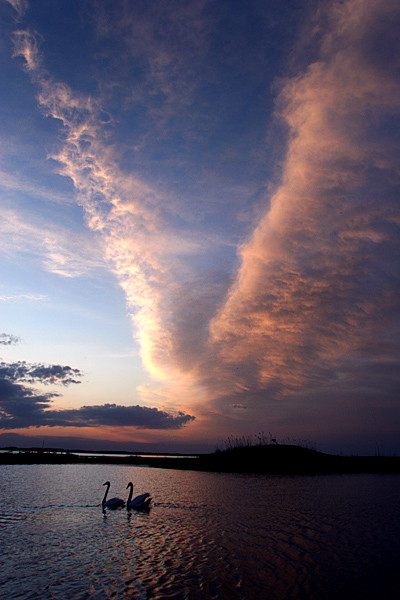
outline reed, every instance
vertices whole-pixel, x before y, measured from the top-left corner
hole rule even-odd
[[[239,437],[231,435],[219,442],[214,453],[218,453],[226,451],[229,451],[257,446],[278,445],[284,445],[296,446],[312,450],[316,450],[316,447],[314,443],[307,439],[294,439],[287,437],[279,441],[269,431],[267,435],[263,430],[252,436],[239,436]]]

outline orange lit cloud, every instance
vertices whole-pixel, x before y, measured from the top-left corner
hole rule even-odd
[[[6,0],[13,8],[15,11],[17,20],[22,17],[28,8],[28,0]]]
[[[271,198],[270,207],[250,238],[240,249],[241,267],[225,304],[211,322],[211,342],[218,358],[216,376],[220,381],[219,393],[251,397],[257,391],[264,390],[271,398],[335,383],[339,394],[342,385],[349,385],[354,374],[346,362],[367,360],[381,362],[381,345],[386,341],[396,349],[389,340],[391,328],[398,320],[398,265],[392,259],[399,253],[398,204],[399,143],[390,133],[390,119],[399,116],[400,99],[398,26],[400,15],[398,2],[351,0],[347,2],[326,3],[326,13],[318,16],[327,29],[317,31],[321,38],[320,56],[303,73],[283,83],[278,102],[280,116],[289,128],[289,137],[281,184]],[[359,383],[360,371],[355,379]]]
[[[184,266],[182,258],[199,252],[200,247],[196,240],[174,231],[169,222],[171,210],[157,191],[138,178],[122,172],[117,163],[114,151],[107,138],[107,122],[98,100],[73,92],[66,84],[54,81],[42,66],[40,61],[33,58],[37,55],[35,40],[29,32],[18,32],[16,56],[20,55],[24,57],[38,90],[37,96],[40,107],[45,114],[59,120],[63,127],[64,138],[60,150],[51,157],[61,165],[59,173],[72,179],[77,195],[77,200],[84,209],[88,226],[96,234],[106,260],[110,265],[126,295],[145,367],[157,381],[168,381],[177,396],[182,385],[186,389],[189,375],[184,373],[176,357],[177,342],[174,336],[175,310],[185,283],[178,280],[190,277],[190,269]],[[57,253],[49,251],[47,259],[57,263]],[[64,274],[61,267],[54,271]]]

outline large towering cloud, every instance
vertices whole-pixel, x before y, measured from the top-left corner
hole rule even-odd
[[[219,359],[220,394],[244,396],[250,404],[262,389],[267,400],[318,387],[330,396],[334,388],[338,397],[346,390],[358,395],[365,384],[364,394],[392,392],[393,376],[398,384],[400,349],[398,344],[399,312],[399,180],[400,46],[399,41],[400,7],[397,1],[351,1],[322,3],[313,28],[320,45],[318,58],[299,74],[283,83],[278,102],[278,110],[289,131],[288,149],[283,168],[282,182],[271,199],[270,207],[250,238],[240,249],[241,267],[225,304],[211,322],[211,342]],[[390,375],[384,384],[384,371]]]

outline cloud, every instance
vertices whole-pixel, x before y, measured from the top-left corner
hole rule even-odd
[[[29,70],[38,89],[38,103],[45,114],[59,120],[63,127],[63,145],[59,152],[51,157],[61,165],[60,173],[72,179],[77,195],[77,201],[84,209],[88,226],[102,238],[105,257],[115,273],[126,295],[141,348],[141,356],[146,367],[157,380],[167,379],[177,381],[183,372],[175,357],[178,349],[171,326],[174,322],[176,301],[184,295],[191,278],[191,270],[184,264],[183,257],[202,251],[202,247],[182,231],[175,232],[171,223],[175,216],[158,192],[139,178],[122,172],[118,165],[112,148],[107,141],[107,134],[102,117],[103,111],[98,99],[76,93],[64,83],[55,81],[44,69],[40,61],[30,58],[36,54],[37,43],[28,31],[25,37],[20,31],[16,53],[22,55],[29,64]]]
[[[101,242],[96,236],[89,233],[76,232],[66,227],[41,222],[33,215],[28,219],[16,210],[3,208],[0,226],[1,239],[0,252],[9,257],[19,257],[24,256],[37,257],[42,263],[46,271],[68,278],[95,275],[97,271],[106,269],[106,262],[101,256]]]
[[[0,336],[0,345],[11,346],[9,345],[14,345],[18,344],[21,340],[19,337],[14,335],[5,333],[1,333]]]
[[[80,369],[75,369],[68,366],[55,365],[33,364],[26,363],[25,360],[13,363],[0,362],[0,378],[10,381],[22,381],[30,383],[39,382],[45,384],[60,384],[66,386],[72,383],[76,384],[80,383],[77,378],[83,377]]]
[[[44,185],[40,185],[33,180],[19,174],[12,173],[8,172],[4,169],[0,169],[0,185],[6,193],[3,195],[16,199],[22,195],[28,194],[37,200],[59,205],[72,204],[74,201],[69,194],[60,192],[54,189]],[[2,162],[6,162],[7,158],[11,156],[20,156],[22,141],[18,145],[10,139],[3,141],[3,146],[0,150]],[[13,166],[15,169],[15,162]]]
[[[193,421],[196,417],[180,412],[174,414],[154,408],[139,406],[124,406],[113,404],[108,404],[97,406],[84,406],[78,409],[56,410],[50,407],[51,399],[59,395],[54,393],[39,394],[32,390],[9,379],[0,377],[0,429],[10,430],[44,426],[53,427],[96,427],[100,426],[115,427],[133,427],[137,429],[164,430],[174,430],[179,429]]]
[[[54,393],[39,394],[35,391],[12,380],[7,378],[7,371],[5,368],[5,376],[0,376],[0,429],[15,429],[40,425],[42,416],[49,405],[51,399],[58,395]]]
[[[18,30],[13,32],[14,42],[14,50],[13,57],[22,56],[25,61],[25,66],[26,70],[35,73],[41,64],[41,55],[37,41],[37,34],[34,33],[28,30]]]
[[[26,300],[30,302],[35,302],[39,301],[40,302],[49,300],[49,297],[43,295],[29,294],[21,294],[17,295],[4,295],[0,296],[0,301],[5,301],[3,302],[9,301],[16,302],[14,301]]]
[[[240,247],[241,267],[225,303],[210,324],[211,342],[217,357],[213,365],[207,362],[204,381],[222,395],[250,396],[259,402],[258,391],[271,399],[289,395],[297,390],[335,384],[338,392],[351,371],[354,383],[359,381],[351,367],[343,373],[343,363],[355,364],[368,345],[370,365],[386,359],[381,354],[382,345],[393,340],[392,331],[398,331],[399,323],[399,226],[398,200],[400,87],[399,39],[396,32],[400,22],[400,10],[397,2],[348,0],[321,4],[318,34],[321,40],[319,56],[304,72],[284,82],[278,100],[278,112],[289,132],[288,146],[280,185],[272,197],[268,209],[248,241]]]
[[[60,395],[53,392],[42,394],[21,383],[57,384],[65,386],[81,383],[78,379],[83,376],[79,369],[58,365],[29,364],[23,361],[15,363],[0,363],[0,429],[15,429],[46,426],[53,427],[57,426],[66,427],[91,427],[104,426],[115,427],[122,426],[140,429],[162,430],[179,429],[194,420],[195,416],[187,415],[181,411],[172,413],[154,408],[139,406],[124,406],[113,404],[86,406],[76,409],[57,410],[51,408],[52,399]],[[6,335],[7,341],[11,337]]]
[[[155,429],[159,430],[168,429],[179,429],[196,418],[179,411],[177,414],[171,414],[156,408],[143,407],[138,405],[134,406],[122,406],[114,404],[106,404],[99,406],[84,406],[76,410],[52,411],[50,415],[46,415],[46,425],[55,426],[94,427],[104,425],[114,427],[121,426],[130,427],[134,427],[138,429]]]
[[[104,2],[93,14],[97,35],[111,45],[110,53],[114,56],[109,57],[112,68],[109,73],[108,86],[126,87],[125,100],[130,106],[140,106],[146,116],[151,116],[156,125],[150,136],[159,140],[169,135],[168,121],[179,115],[179,119],[174,119],[175,128],[184,131],[187,136],[189,122],[199,117],[192,109],[194,94],[203,81],[205,67],[211,78],[211,68],[206,66],[210,32],[210,19],[204,15],[204,9],[209,0],[195,0],[189,3],[183,3],[179,0],[173,0],[167,5],[161,0],[156,0],[151,3],[142,3],[139,9],[132,7],[127,10],[110,10],[110,5],[115,3]],[[132,62],[141,69],[141,75],[135,78],[134,86],[128,76]],[[206,110],[200,117],[206,120]]]
[[[29,4],[28,0],[4,0],[7,2],[12,6],[17,14],[16,17],[17,19],[21,19],[29,8]]]
[[[200,396],[223,413],[244,405],[248,414],[254,406],[264,407],[276,401],[286,408],[305,394],[335,390],[339,396],[358,391],[363,376],[376,365],[391,362],[388,347],[398,356],[399,310],[399,217],[398,206],[400,73],[399,42],[400,9],[397,0],[336,0],[320,2],[308,36],[311,48],[319,47],[307,67],[280,83],[276,114],[288,139],[280,183],[266,200],[262,215],[248,239],[238,249],[240,264],[236,277],[218,277],[218,270],[201,265],[207,243],[193,238],[189,227],[180,218],[196,208],[188,205],[180,214],[176,201],[132,171],[125,172],[109,136],[113,120],[106,118],[101,99],[79,93],[47,73],[33,33],[17,31],[15,56],[22,56],[37,88],[38,103],[44,114],[59,121],[63,146],[52,156],[60,165],[60,173],[72,180],[89,228],[101,237],[105,256],[126,295],[145,367],[155,380],[163,382],[170,398],[179,388],[193,391],[187,402]],[[138,94],[153,93],[152,112],[162,105],[158,122],[165,124],[177,108],[186,107],[188,117],[197,79],[179,54],[179,45],[160,42],[155,47],[147,41],[163,37],[149,19],[137,23],[128,12],[109,25],[98,13],[98,35],[106,35],[110,26],[125,32],[123,43],[131,40],[130,56],[142,53],[152,75],[138,84]],[[201,24],[201,3],[196,4],[195,24],[204,42],[208,29]],[[184,43],[183,20],[172,11],[169,15]],[[85,406],[69,416],[74,419],[90,418]],[[156,127],[149,148],[166,132]],[[117,408],[109,404],[102,414],[119,415]],[[146,133],[137,143],[146,144]],[[180,84],[187,83],[179,98]],[[192,55],[200,56],[194,44]]]

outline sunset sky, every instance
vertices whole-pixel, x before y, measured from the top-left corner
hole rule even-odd
[[[28,445],[192,452],[212,450],[228,436],[271,435],[279,440],[307,440],[322,451],[365,454],[400,453],[400,35],[400,2],[396,0],[245,0],[0,0],[1,97],[0,101],[0,445]]]

